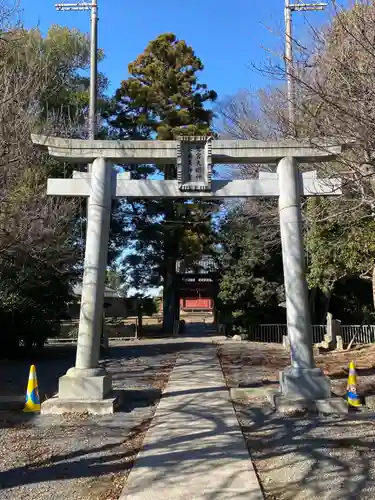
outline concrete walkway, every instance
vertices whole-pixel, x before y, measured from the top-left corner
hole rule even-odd
[[[143,447],[130,474],[119,500],[263,500],[263,496],[232,406],[216,354],[216,349],[212,344],[202,343],[199,349],[180,354],[166,390],[158,406],[154,419],[146,436]]]

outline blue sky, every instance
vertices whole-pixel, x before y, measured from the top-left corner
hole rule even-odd
[[[106,58],[100,65],[100,69],[110,80],[109,94],[113,92],[127,76],[127,65],[136,58],[153,38],[162,33],[172,32],[192,46],[205,65],[205,69],[201,76],[201,80],[217,91],[221,99],[242,89],[253,90],[266,83],[263,78],[251,69],[251,64],[260,64],[265,58],[265,48],[278,52],[282,46],[281,33],[283,29],[283,10],[284,0],[195,0],[184,2],[180,0],[141,1],[117,0],[98,0],[99,12],[99,46],[104,49]],[[22,0],[23,19],[27,28],[38,26],[45,33],[51,24],[59,24],[77,28],[85,32],[89,32],[89,12],[56,12],[53,0]],[[306,18],[313,24],[324,22],[327,13],[297,13],[295,17],[296,34],[302,36],[308,27]]]
[[[280,54],[283,49],[283,12],[284,0],[191,0],[187,2],[179,0],[141,1],[117,0],[98,0],[99,12],[99,46],[104,49],[105,57],[99,68],[110,80],[109,95],[113,92],[127,76],[127,65],[142,52],[149,42],[161,33],[172,32],[192,46],[204,63],[205,69],[201,76],[201,81],[207,84],[219,94],[220,100],[243,89],[253,90],[268,84],[262,76],[250,68],[252,64],[259,67],[267,56],[266,49],[274,54]],[[56,12],[53,0],[22,0],[23,20],[27,28],[38,26],[44,34],[52,24],[58,24],[88,32],[90,28],[89,12]],[[295,36],[302,41],[306,38],[309,23],[316,25],[327,20],[327,13],[299,13],[294,16]],[[64,0],[72,3],[76,0]]]

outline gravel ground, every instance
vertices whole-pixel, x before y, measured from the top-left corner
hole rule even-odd
[[[368,411],[352,412],[345,418],[323,418],[305,415],[291,417],[283,416],[273,411],[260,392],[245,401],[237,401],[234,406],[267,500],[366,500],[375,498],[375,413]],[[245,386],[263,388],[272,388],[277,386],[278,371],[288,364],[288,357],[280,345],[226,342],[219,347],[219,355],[229,387]],[[317,355],[317,363],[327,373],[333,375],[333,391],[337,394],[343,394],[346,386],[346,371],[348,360],[353,359],[359,367],[359,392],[371,393],[375,384],[375,377],[371,359],[374,353],[373,347],[356,349],[348,353]]]
[[[103,363],[112,374],[115,388],[126,391],[124,406],[119,413],[110,416],[96,417],[87,415],[45,416],[6,412],[0,412],[0,500],[48,500],[117,500],[160,398],[161,390],[165,387],[178,354],[184,345],[155,341],[143,344],[139,342],[131,342],[111,348]],[[74,348],[58,346],[46,348],[42,356],[35,360],[28,359],[1,363],[0,373],[1,395],[24,394],[30,362],[35,362],[36,366],[41,396],[55,394],[57,387],[57,379],[74,363]]]

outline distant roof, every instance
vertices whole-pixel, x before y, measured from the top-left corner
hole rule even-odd
[[[176,266],[176,270],[178,274],[196,274],[200,275],[214,272],[218,270],[218,266],[214,259],[211,256],[205,255],[201,257],[201,259],[192,263],[187,264],[184,260],[177,261]]]
[[[120,291],[117,291],[110,287],[106,286],[104,294],[104,298],[122,298],[126,297],[126,294]],[[73,294],[76,296],[81,296],[82,292],[82,284],[76,284],[73,288]]]

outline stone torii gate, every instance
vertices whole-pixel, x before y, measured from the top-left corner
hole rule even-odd
[[[68,411],[87,411],[100,414],[113,412],[116,404],[110,377],[99,365],[100,339],[112,198],[212,198],[278,197],[289,340],[291,348],[291,365],[280,373],[280,388],[282,396],[292,399],[301,398],[312,401],[330,398],[330,382],[315,365],[312,346],[312,331],[309,312],[301,213],[301,196],[324,196],[340,194],[340,179],[320,180],[315,172],[300,173],[297,164],[334,160],[341,151],[341,146],[334,143],[321,144],[317,147],[307,143],[292,141],[265,142],[259,141],[211,140],[205,137],[182,138],[174,141],[111,141],[66,139],[33,135],[32,141],[58,160],[85,164],[92,163],[91,172],[73,172],[73,179],[48,179],[47,195],[88,197],[87,233],[76,364],[60,379],[58,396],[46,401],[42,406],[43,413],[60,413]],[[178,180],[132,180],[128,173],[117,173],[111,166],[116,163],[129,164],[178,164]],[[261,172],[258,179],[231,180],[211,180],[212,164],[248,164],[252,163],[277,164],[277,173]]]

